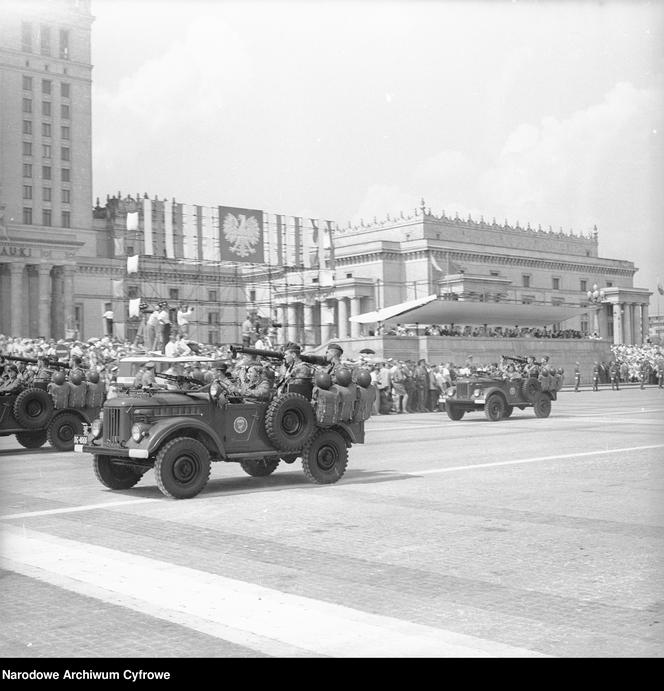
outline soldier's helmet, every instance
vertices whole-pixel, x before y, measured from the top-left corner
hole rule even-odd
[[[191,377],[201,382],[205,382],[204,377],[202,370],[199,368],[195,368],[191,373]]]
[[[61,385],[65,383],[66,378],[64,372],[60,370],[56,372],[55,372],[52,378],[53,383],[57,385]]]
[[[94,371],[93,371],[89,373],[87,377],[88,381],[95,384],[99,382],[99,373]]]
[[[80,370],[73,370],[70,375],[70,382],[74,385],[78,386],[83,382],[84,378],[83,372]]]
[[[341,386],[349,386],[352,380],[352,374],[351,370],[345,367],[342,367],[335,372],[335,379],[337,384]]]
[[[320,371],[315,374],[314,381],[315,385],[321,389],[328,390],[332,384],[332,380],[329,373],[324,371]]]
[[[371,383],[371,376],[370,372],[366,369],[360,369],[357,374],[356,377],[357,384],[363,387],[363,388],[367,388]]]

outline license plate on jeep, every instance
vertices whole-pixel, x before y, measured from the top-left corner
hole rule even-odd
[[[76,444],[80,444],[84,445],[88,443],[88,439],[87,435],[75,435],[74,439],[74,443]]]

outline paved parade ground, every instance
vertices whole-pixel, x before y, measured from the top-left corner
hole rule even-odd
[[[367,421],[367,444],[352,447],[347,473],[336,485],[318,486],[307,483],[299,463],[280,466],[270,478],[248,477],[237,464],[213,464],[210,483],[192,500],[169,500],[159,492],[151,470],[132,490],[111,492],[96,481],[89,456],[45,449],[25,450],[12,437],[0,438],[2,561],[0,656],[7,658],[82,657],[539,657],[661,657],[664,651],[664,390],[634,387],[615,392],[562,392],[548,419],[537,419],[529,408],[501,422],[488,422],[480,412],[453,423],[444,413],[379,416]]]

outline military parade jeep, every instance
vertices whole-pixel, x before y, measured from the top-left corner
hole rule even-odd
[[[71,377],[67,380],[63,371],[54,373],[52,383],[42,380],[8,393],[0,394],[0,436],[8,436],[14,434],[19,444],[28,449],[39,448],[49,441],[52,446],[61,451],[73,451],[75,437],[83,433],[85,425],[91,423],[99,414],[103,401],[103,386],[93,382],[86,382],[82,375]],[[7,360],[35,363],[34,359],[5,356]]]
[[[536,417],[548,417],[551,411],[551,402],[557,399],[557,393],[562,385],[562,378],[557,374],[550,374],[546,371],[534,376],[526,376],[510,379],[505,379],[481,375],[458,377],[454,386],[449,391],[445,400],[445,409],[449,418],[455,421],[461,420],[466,412],[484,410],[486,418],[491,421],[497,421],[508,418],[512,415],[514,408],[523,410],[527,407],[532,407]]]
[[[371,414],[375,391],[367,371],[365,376],[357,376],[358,384],[349,380],[332,384],[323,377],[316,379],[322,386],[310,386],[308,395],[302,393],[301,383],[293,382],[286,391],[268,401],[251,400],[234,394],[222,380],[217,379],[197,390],[136,389],[106,401],[100,417],[93,421],[88,436],[77,439],[75,451],[92,455],[95,475],[103,485],[116,491],[132,488],[148,470],[153,469],[158,487],[164,495],[177,499],[195,497],[208,483],[212,462],[238,462],[246,473],[252,476],[266,476],[274,472],[280,462],[292,463],[300,456],[305,476],[312,483],[334,483],[344,475],[348,461],[348,450],[354,443],[364,443],[364,422]]]

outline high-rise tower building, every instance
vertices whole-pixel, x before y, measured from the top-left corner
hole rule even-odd
[[[90,228],[92,200],[91,98],[91,26],[93,21],[89,0],[52,0],[41,2],[26,0],[0,3],[0,240],[4,241],[0,254],[0,289],[4,298],[0,307],[0,330],[17,334],[43,335],[60,334],[72,318],[74,256],[82,243],[76,238],[76,230]]]

